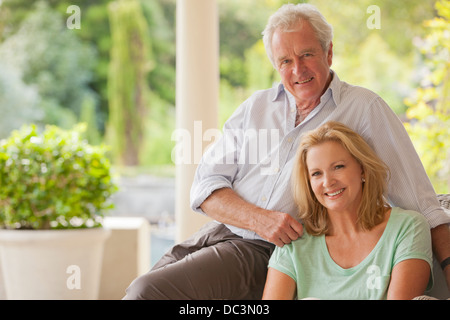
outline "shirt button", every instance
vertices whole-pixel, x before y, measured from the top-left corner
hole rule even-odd
[[[291,108],[291,113],[292,113],[296,112],[296,108]]]
[[[267,199],[264,195],[261,199],[261,200],[265,202]]]
[[[273,171],[274,173],[278,173],[280,170],[280,168],[278,167],[274,168]]]

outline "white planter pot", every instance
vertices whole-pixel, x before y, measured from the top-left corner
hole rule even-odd
[[[104,244],[112,231],[102,228],[95,228],[91,229],[51,230],[0,230],[0,261],[2,265],[3,277],[7,299],[15,299],[19,300],[34,299],[98,299]]]

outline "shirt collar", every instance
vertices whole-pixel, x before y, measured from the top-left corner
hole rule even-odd
[[[332,75],[332,80],[329,85],[329,86],[325,92],[322,96],[322,97],[329,93],[328,92],[330,89],[332,96],[333,100],[336,106],[340,103],[340,96],[341,82],[339,78],[336,73],[332,70],[330,68],[330,72]],[[281,92],[285,92],[287,95],[288,91],[286,90],[285,90],[284,86],[281,82],[274,88],[275,90],[272,100],[273,101],[277,100]]]
[[[340,96],[341,98],[341,87],[342,83],[337,74],[332,70],[329,71],[332,73],[332,77],[333,77],[327,90],[331,90],[332,96],[333,99],[336,106],[338,106],[339,105],[341,101]]]
[[[273,103],[277,99],[281,92],[284,92],[284,85],[280,82],[279,84],[274,87],[275,90],[272,100]]]

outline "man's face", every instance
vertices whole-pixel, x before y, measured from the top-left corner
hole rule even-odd
[[[332,62],[332,46],[331,42],[328,52],[324,52],[312,28],[308,22],[304,22],[299,31],[289,32],[275,31],[272,41],[272,51],[276,68],[280,75],[284,86],[295,98],[298,107],[316,105],[320,102],[321,96],[328,86],[331,80],[330,69]]]

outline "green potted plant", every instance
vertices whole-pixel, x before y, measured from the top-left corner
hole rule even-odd
[[[35,125],[29,125],[12,133],[9,138],[0,142],[0,256],[7,299],[96,299],[98,295],[102,256],[104,243],[110,232],[101,226],[101,220],[104,211],[112,206],[107,201],[117,188],[111,176],[109,160],[106,156],[107,148],[103,146],[92,146],[82,139],[82,134],[86,127],[83,123],[70,130],[63,130],[55,126],[47,126],[41,134]]]

